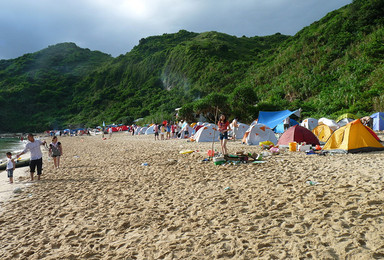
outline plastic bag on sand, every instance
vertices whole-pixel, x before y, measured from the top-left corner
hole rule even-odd
[[[273,148],[270,148],[270,153],[271,151],[272,155],[276,155],[279,154],[280,151],[279,148],[275,147],[271,147]]]

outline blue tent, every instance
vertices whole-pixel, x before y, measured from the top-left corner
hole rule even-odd
[[[293,112],[289,110],[279,111],[270,112],[262,111],[259,112],[258,122],[259,124],[263,124],[267,126],[272,129],[284,121],[284,119],[294,114],[298,116],[300,116],[301,109],[294,111]]]
[[[274,130],[275,133],[284,133],[284,123],[282,122],[276,126]],[[299,123],[293,119],[290,119],[290,125],[289,127],[296,125],[300,124]]]
[[[370,116],[373,120],[373,130],[375,131],[379,131],[384,130],[384,113],[382,112],[379,112],[375,113]]]

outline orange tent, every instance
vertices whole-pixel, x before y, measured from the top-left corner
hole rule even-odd
[[[323,150],[327,150],[350,153],[365,152],[373,151],[384,150],[384,147],[368,129],[363,125],[359,119],[351,122],[335,131],[328,140],[326,144],[324,145]]]
[[[328,125],[322,124],[317,126],[311,131],[318,137],[318,138],[320,142],[327,142],[327,141],[331,135],[332,135],[333,131]]]

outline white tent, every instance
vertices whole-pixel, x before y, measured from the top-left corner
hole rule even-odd
[[[213,124],[207,124],[200,128],[193,137],[193,139],[197,142],[207,142],[218,141],[219,133],[217,129],[217,126]]]
[[[147,129],[147,127],[142,127],[138,132],[139,135],[144,135]]]
[[[333,120],[325,118],[320,118],[318,121],[319,126],[320,124],[324,124],[328,126],[334,131],[338,129],[339,127],[339,125]]]
[[[140,131],[140,130],[142,127],[139,126],[135,128],[135,133],[133,134],[138,135]]]
[[[243,143],[250,145],[259,145],[260,142],[269,141],[270,141],[275,144],[277,143],[277,139],[273,131],[268,127],[262,124],[256,124],[251,126],[250,126],[243,138]]]
[[[146,129],[145,134],[146,135],[154,134],[154,128],[155,124],[152,125]]]
[[[237,132],[236,139],[242,139],[245,133],[249,128],[251,126],[238,122],[238,128]],[[232,123],[231,126],[231,130],[229,131],[229,135],[233,135]]]
[[[304,119],[300,125],[312,131],[318,124],[318,120],[314,118],[306,118],[308,119]]]

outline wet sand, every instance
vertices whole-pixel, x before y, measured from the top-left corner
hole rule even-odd
[[[14,196],[18,196],[18,194],[13,192],[19,188],[22,190],[27,190],[27,188],[33,184],[29,181],[30,179],[29,167],[23,167],[21,168],[16,168],[13,174],[13,181],[12,185],[9,181],[9,178],[7,177],[7,173],[4,169],[4,171],[0,171],[0,212],[3,210],[2,205],[8,201],[8,200]],[[23,155],[22,158],[28,158],[27,156]]]
[[[215,166],[212,162],[202,162],[211,143],[194,143],[178,140],[154,141],[152,136],[131,136],[121,132],[104,141],[100,136],[58,138],[64,149],[61,169],[54,171],[52,160],[49,164],[45,155],[42,180],[29,187],[27,191],[8,201],[0,215],[0,259],[242,259],[384,259],[384,190],[383,186],[384,152],[349,155],[309,155],[299,152],[287,152],[267,158],[265,164],[250,164]],[[242,145],[238,141],[228,143],[229,151],[262,152],[258,147]],[[200,151],[195,153],[180,155],[179,151],[189,149]],[[317,181],[318,185],[307,185],[308,180]]]

